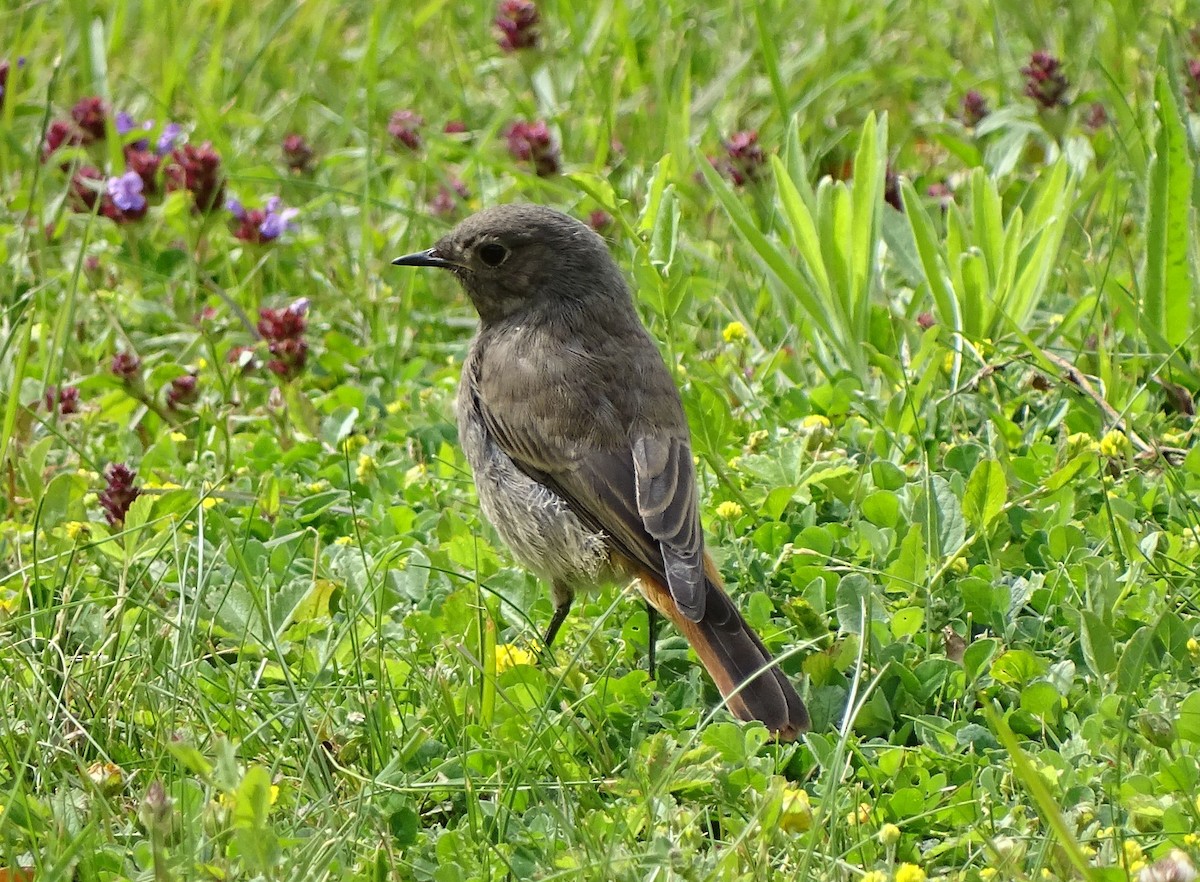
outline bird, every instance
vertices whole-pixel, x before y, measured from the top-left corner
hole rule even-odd
[[[463,364],[456,402],[459,441],[474,478],[481,509],[515,558],[550,585],[554,611],[542,642],[549,651],[578,591],[609,581],[633,578],[651,616],[651,660],[655,610],[674,624],[690,643],[736,719],[762,722],[779,741],[791,741],[810,728],[809,713],[796,690],[734,604],[705,545],[689,428],[678,389],[654,340],[638,316],[631,289],[603,239],[585,224],[552,208],[530,203],[512,203],[486,208],[460,222],[431,248],[394,259],[394,266],[443,268],[457,278],[481,319]]]

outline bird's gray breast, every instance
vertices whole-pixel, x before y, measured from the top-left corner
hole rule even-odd
[[[483,513],[518,560],[546,580],[582,587],[606,576],[608,552],[604,536],[585,526],[561,496],[520,469],[499,445],[489,432],[480,409],[477,378],[478,359],[473,354],[464,367],[457,400],[457,415],[461,445],[472,471]]]

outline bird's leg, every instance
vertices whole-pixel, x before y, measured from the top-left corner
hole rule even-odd
[[[658,611],[647,601],[645,602],[648,624],[647,632],[648,636],[648,667],[649,679],[653,682],[656,678],[656,634],[658,622]]]
[[[554,612],[542,641],[542,651],[548,655],[553,642],[561,626],[569,613],[573,601],[574,593],[570,587],[561,582],[555,581],[552,585],[552,597],[554,605]]]

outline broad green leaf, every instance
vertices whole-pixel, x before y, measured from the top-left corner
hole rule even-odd
[[[964,517],[976,528],[986,528],[1003,511],[1007,494],[1007,486],[1003,469],[996,460],[983,460],[974,469],[967,483],[962,504]]]

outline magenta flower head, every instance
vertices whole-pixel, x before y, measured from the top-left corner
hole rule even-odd
[[[65,386],[61,388],[48,386],[45,393],[45,405],[47,410],[52,411],[56,410],[62,415],[74,414],[79,412],[79,392],[76,386]]]
[[[560,169],[560,151],[545,121],[539,120],[534,122],[516,121],[505,130],[505,135],[509,152],[516,159],[532,163],[537,176],[547,177],[556,174]]]
[[[1037,51],[1031,54],[1029,64],[1020,70],[1026,79],[1025,94],[1035,100],[1042,108],[1047,110],[1067,105],[1066,94],[1069,83],[1062,71],[1060,60],[1046,51]]]
[[[1089,132],[1094,133],[1104,128],[1108,123],[1108,115],[1104,104],[1100,102],[1092,102],[1089,107],[1083,121],[1084,126]]]
[[[422,139],[419,130],[426,122],[422,116],[409,109],[398,109],[391,115],[387,129],[394,140],[410,150],[417,151],[422,145]]]
[[[172,411],[195,403],[199,399],[198,384],[198,378],[194,373],[174,378],[169,385],[166,400],[167,405]]]
[[[443,134],[462,134],[468,131],[466,124],[460,120],[451,120],[446,122],[443,128]]]
[[[138,148],[134,145],[128,145],[125,149],[125,155],[127,174],[135,174],[142,180],[142,193],[148,195],[157,195],[159,188],[158,175],[162,160],[160,156],[145,148]]]
[[[141,491],[133,485],[137,473],[121,462],[108,465],[105,474],[107,485],[104,491],[99,494],[98,500],[105,513],[109,524],[113,526],[122,525],[129,508]]]
[[[42,161],[46,162],[61,146],[81,146],[84,142],[84,134],[73,122],[65,120],[54,120],[48,127],[42,149]]]
[[[710,157],[709,161],[717,171],[739,188],[759,178],[768,159],[758,142],[758,132],[751,130],[745,130],[734,133],[724,143],[725,155],[720,157]]]
[[[294,228],[293,220],[299,213],[298,209],[285,207],[278,196],[269,198],[263,209],[246,209],[242,203],[234,197],[227,200],[226,206],[236,222],[234,233],[235,237],[241,240],[258,244],[264,244],[276,240],[284,233]]]
[[[267,343],[271,358],[266,366],[274,373],[285,380],[291,380],[302,372],[307,359],[308,345],[303,338],[307,325],[306,315],[309,305],[308,298],[301,298],[283,309],[260,309],[257,329]]]
[[[131,384],[140,378],[141,362],[137,356],[129,352],[122,351],[114,354],[110,367],[110,372],[126,384]]]
[[[449,186],[440,185],[437,195],[430,201],[429,206],[431,213],[437,216],[444,216],[452,213],[457,207],[460,201],[470,198],[470,192],[465,182],[455,177],[450,177]]]
[[[611,226],[613,222],[613,217],[607,212],[600,209],[590,212],[587,222],[588,226],[598,233],[599,233]]]
[[[284,137],[281,145],[284,162],[293,173],[302,174],[309,172],[316,153],[303,136],[297,133],[291,133]]]
[[[81,99],[74,105],[71,111],[72,118],[84,136],[84,143],[102,140],[106,137],[106,122],[109,108],[101,98],[93,96]]]
[[[506,53],[536,47],[538,40],[539,14],[535,4],[530,0],[500,0],[494,24],[496,28],[498,44]]]
[[[220,157],[209,142],[199,146],[186,144],[173,150],[167,173],[167,190],[185,189],[193,194],[195,211],[200,212],[209,212],[222,203],[225,187]]]
[[[975,90],[970,90],[963,97],[960,104],[960,119],[965,126],[972,129],[979,124],[990,112],[987,102],[982,94]]]
[[[98,169],[91,165],[78,168],[73,174],[70,181],[68,191],[68,203],[74,211],[82,213],[90,213],[94,211],[101,197],[105,180],[103,173]]]

